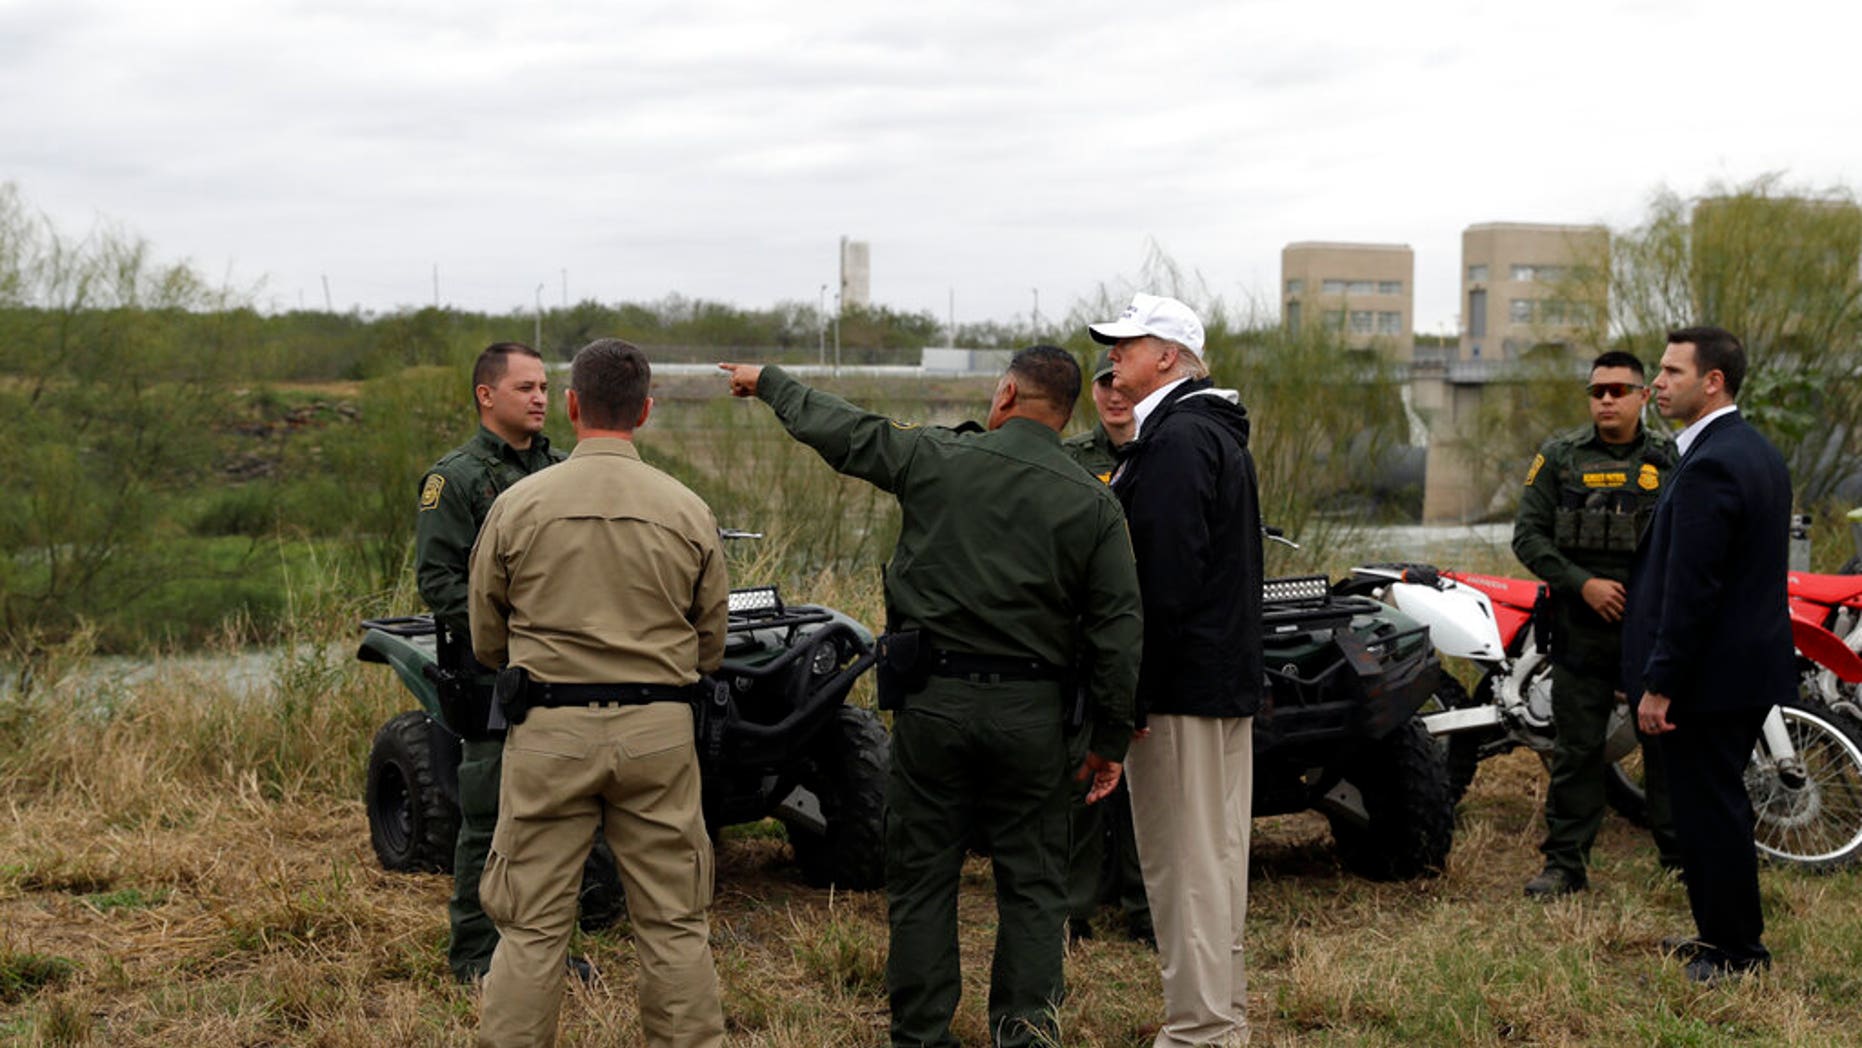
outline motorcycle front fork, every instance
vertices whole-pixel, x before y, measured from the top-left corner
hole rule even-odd
[[[1800,789],[1808,782],[1808,775],[1802,759],[1797,752],[1779,707],[1773,707],[1768,714],[1762,727],[1759,750],[1772,764],[1781,783],[1789,789]]]

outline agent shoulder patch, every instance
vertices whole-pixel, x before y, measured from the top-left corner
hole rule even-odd
[[[1527,473],[1524,484],[1528,487],[1532,486],[1538,474],[1547,460],[1542,452],[1535,455]]]
[[[440,499],[445,485],[445,477],[437,472],[429,474],[423,484],[419,500],[419,510],[424,512],[435,508],[439,505]]]

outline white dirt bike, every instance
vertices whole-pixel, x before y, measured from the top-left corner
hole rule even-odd
[[[1451,792],[1459,799],[1481,760],[1524,745],[1548,759],[1555,735],[1551,698],[1551,664],[1537,642],[1547,594],[1539,582],[1409,564],[1374,564],[1357,567],[1337,585],[1341,591],[1377,597],[1429,627],[1439,654],[1468,660],[1482,674],[1472,696],[1455,676],[1446,672],[1424,723],[1447,749]],[[1820,869],[1846,865],[1862,854],[1862,723],[1852,705],[1825,703],[1815,682],[1830,668],[1810,645],[1800,644],[1800,677],[1806,684],[1800,695],[1772,709],[1744,777],[1756,813],[1755,844],[1771,860]],[[1640,751],[1626,704],[1614,711],[1607,734],[1606,794],[1611,805],[1631,819],[1646,823],[1646,806],[1640,780]]]

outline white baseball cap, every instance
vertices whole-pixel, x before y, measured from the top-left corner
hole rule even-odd
[[[1089,325],[1089,332],[1095,341],[1109,345],[1124,339],[1151,336],[1176,343],[1200,356],[1204,343],[1203,324],[1189,307],[1174,298],[1139,293],[1134,295],[1130,305],[1114,320]]]

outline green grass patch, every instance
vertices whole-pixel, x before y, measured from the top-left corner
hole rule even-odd
[[[67,981],[76,970],[75,963],[61,957],[29,952],[17,952],[0,947],[0,1003],[11,1004],[26,999],[43,989]]]
[[[166,889],[145,890],[137,888],[127,888],[84,896],[83,901],[101,914],[115,911],[148,909],[166,904],[172,894]]]

